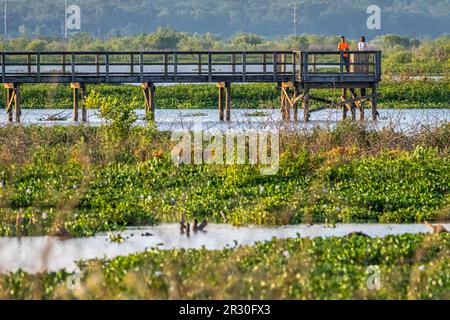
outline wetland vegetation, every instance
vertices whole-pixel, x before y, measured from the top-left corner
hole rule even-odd
[[[196,250],[161,250],[153,249],[143,253],[107,260],[97,260],[80,263],[79,273],[60,272],[31,275],[22,272],[0,275],[0,298],[7,299],[240,299],[449,299],[450,275],[450,238],[448,234],[436,235],[413,235],[392,236],[371,239],[359,236],[351,236],[342,238],[273,240],[246,247],[237,247],[214,251],[204,249]],[[369,266],[376,266],[381,275],[381,279],[376,288],[369,285],[371,273]]]
[[[172,162],[170,152],[174,145],[168,133],[158,132],[153,126],[141,127],[113,123],[97,128],[81,126],[66,127],[10,126],[0,128],[0,213],[0,234],[5,236],[57,234],[60,229],[65,229],[74,236],[87,236],[103,231],[120,230],[125,227],[179,221],[181,215],[216,222],[225,222],[224,217],[233,225],[254,224],[276,225],[317,222],[418,222],[450,219],[450,168],[449,147],[450,127],[447,123],[435,129],[425,128],[410,136],[390,130],[372,131],[362,124],[343,122],[334,129],[318,129],[300,133],[284,132],[281,136],[280,171],[274,176],[261,176],[258,166],[244,165],[187,165],[177,166]]]
[[[137,119],[133,110],[142,106],[140,87],[100,85],[88,87],[87,107],[99,109],[107,124],[97,127],[81,126],[5,126],[0,128],[0,237],[49,235],[83,237],[112,231],[109,240],[120,243],[128,241],[119,232],[127,227],[179,221],[184,214],[187,218],[237,225],[273,225],[326,223],[330,227],[339,222],[405,222],[448,221],[450,217],[450,126],[448,122],[438,127],[417,127],[407,134],[388,128],[376,131],[361,123],[344,121],[332,129],[317,128],[307,131],[281,131],[280,169],[275,176],[262,176],[258,166],[242,165],[175,165],[169,156],[173,146],[168,132],[159,132],[152,123],[145,127],[132,126]],[[250,246],[214,250],[150,250],[146,252],[113,259],[79,262],[79,273],[73,274],[64,271],[31,275],[21,271],[0,275],[0,299],[357,299],[450,299],[450,239],[448,234],[433,235],[419,234],[370,238],[361,235],[324,239],[275,239]],[[380,108],[449,108],[450,99],[449,64],[449,37],[421,41],[388,34],[370,43],[383,51],[385,55],[383,71],[392,79],[381,84]],[[335,49],[337,38],[304,35],[271,41],[258,35],[240,34],[226,41],[212,35],[190,35],[167,29],[158,29],[154,34],[100,40],[86,34],[75,35],[67,42],[50,39],[31,39],[24,35],[17,39],[1,41],[2,50],[163,50],[170,49],[191,50],[322,49]],[[211,109],[217,106],[217,87],[210,85],[158,86],[157,109]],[[271,84],[233,85],[233,108],[255,109],[248,117],[264,116],[258,108],[279,108],[279,94]],[[66,85],[25,85],[22,89],[22,108],[67,108],[72,105],[70,88]],[[381,287],[371,291],[367,284],[369,266],[378,266],[382,276]],[[411,75],[441,75],[443,80],[411,80]],[[325,90],[319,95],[323,98],[337,98],[337,94]],[[188,116],[199,117],[205,115],[200,110]],[[4,108],[5,93],[1,90],[0,100]],[[79,280],[80,287],[70,283]]]

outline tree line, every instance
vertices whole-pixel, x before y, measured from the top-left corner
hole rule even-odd
[[[10,40],[0,39],[0,51],[133,51],[171,50],[194,51],[211,50],[215,51],[226,50],[336,50],[339,40],[339,36],[325,36],[309,34],[304,34],[296,36],[292,35],[274,40],[258,34],[239,33],[228,39],[210,33],[202,34],[191,34],[183,32],[178,32],[169,28],[158,28],[155,32],[132,36],[114,37],[106,39],[95,38],[91,33],[80,33],[73,35],[67,40],[52,37],[30,38],[26,36],[21,36]],[[373,38],[368,45],[373,49],[383,50],[385,72],[413,74],[447,74],[450,69],[450,36],[443,36],[433,39],[420,40],[393,34],[389,34]],[[356,50],[358,38],[349,39],[351,49]]]
[[[155,31],[158,26],[168,27],[191,33],[201,33],[210,32],[227,38],[239,32],[260,34],[272,38],[283,37],[293,33],[293,2],[297,7],[297,29],[299,33],[330,34],[345,34],[354,38],[364,32],[370,39],[388,32],[416,37],[436,37],[449,32],[450,6],[448,0],[285,0],[189,0],[182,1],[170,0],[68,0],[68,4],[80,5],[82,25],[81,30],[103,38],[107,37],[128,36]],[[37,1],[17,0],[7,0],[7,26],[6,37],[11,38],[23,35],[34,37],[50,36],[61,37],[64,33],[64,0],[41,0]],[[368,30],[366,24],[368,6],[377,4],[381,8],[382,18],[382,30]]]

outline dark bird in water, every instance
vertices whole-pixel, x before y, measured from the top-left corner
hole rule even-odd
[[[58,227],[54,235],[54,236],[63,240],[71,239],[72,237],[72,236],[67,230],[64,225],[62,225]]]
[[[194,232],[201,231],[205,231],[205,229],[207,225],[207,221],[205,220],[200,224],[198,224],[198,220],[196,219],[195,218],[193,228]]]
[[[185,233],[187,227],[186,224],[186,219],[185,215],[183,215],[181,220],[180,223],[180,233],[183,234]]]
[[[191,224],[187,223],[186,230],[187,237],[190,237],[190,225]]]
[[[426,226],[428,226],[431,230],[433,234],[437,234],[448,233],[449,231],[442,225],[431,225],[430,223],[426,222],[425,221]]]
[[[194,219],[193,230],[195,232],[199,231],[198,230],[198,220],[196,219]]]
[[[148,232],[141,234],[142,237],[150,237],[154,235]]]
[[[362,232],[353,232],[351,233],[350,233],[346,236],[349,237],[357,236],[361,237],[370,238],[370,236]]]

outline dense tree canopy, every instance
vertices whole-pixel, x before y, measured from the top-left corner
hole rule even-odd
[[[371,38],[382,34],[393,33],[416,37],[435,37],[450,32],[449,24],[450,18],[450,0],[444,0],[270,0],[132,0],[68,0],[68,4],[76,4],[81,7],[82,17],[82,31],[101,37],[122,36],[154,32],[158,26],[169,27],[180,31],[192,33],[203,33],[210,32],[226,38],[238,33],[249,33],[260,34],[270,38],[293,34],[293,1],[297,3],[298,10],[297,19],[297,29],[299,33],[311,33],[328,35],[345,34],[354,37],[364,34]],[[8,23],[7,30],[8,38],[26,34],[31,37],[44,36],[59,36],[63,35],[64,0],[7,0]],[[382,30],[368,30],[366,26],[367,7],[372,4],[377,4],[382,9]]]

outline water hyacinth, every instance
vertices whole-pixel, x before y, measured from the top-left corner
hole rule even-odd
[[[133,128],[128,138],[120,142],[108,140],[109,131],[104,137],[102,128],[77,127],[63,128],[0,128],[0,137],[5,154],[24,157],[1,163],[5,188],[0,197],[5,210],[28,208],[33,211],[52,211],[41,229],[23,222],[22,231],[30,235],[43,235],[51,233],[51,226],[55,219],[63,219],[68,230],[72,235],[85,236],[101,232],[115,231],[127,226],[141,226],[167,222],[178,222],[181,213],[211,222],[224,222],[236,225],[257,224],[275,225],[305,223],[326,223],[331,226],[341,222],[418,222],[448,218],[448,182],[450,163],[447,152],[449,131],[448,125],[406,137],[402,133],[370,132],[351,124],[342,124],[332,130],[325,129],[301,136],[285,134],[281,141],[280,171],[274,176],[261,176],[258,168],[250,165],[222,166],[209,165],[177,166],[168,158],[152,158],[153,150],[170,150],[168,134],[155,132],[150,128]],[[2,215],[0,234],[15,234],[15,214]],[[18,152],[10,140],[1,138],[15,136],[20,140],[25,136],[33,137],[33,143],[24,144],[25,150]],[[148,149],[148,158],[137,156],[136,150]],[[23,161],[26,165],[16,168],[16,163]],[[325,150],[317,150],[316,145],[326,146]],[[352,146],[364,140],[357,150]],[[387,138],[386,146],[379,144]],[[84,152],[78,151],[82,144]]]
[[[59,299],[68,297],[114,299],[126,294],[131,299],[303,299],[447,299],[450,286],[449,270],[450,240],[449,234],[433,235],[415,235],[389,236],[385,238],[371,238],[359,237],[271,240],[251,246],[242,246],[220,250],[193,249],[149,250],[143,253],[108,260],[103,259],[79,263],[79,287],[69,292],[62,290],[67,280],[73,278],[73,274],[64,272],[46,273],[34,276],[21,272],[0,276],[0,298],[31,298]],[[381,273],[381,285],[373,290],[368,284],[368,266],[376,266]],[[182,275],[183,281],[175,281]],[[144,286],[138,285],[143,283],[142,279],[146,279]],[[420,278],[415,272],[420,269]]]

